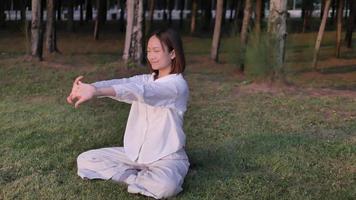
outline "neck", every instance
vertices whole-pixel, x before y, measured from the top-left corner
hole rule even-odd
[[[162,69],[159,70],[158,78],[159,78],[169,75],[171,71],[171,65],[170,67],[166,67]]]

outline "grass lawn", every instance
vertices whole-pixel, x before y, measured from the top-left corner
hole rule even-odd
[[[222,64],[215,64],[208,59],[210,40],[184,37],[188,63],[186,77],[190,87],[191,95],[188,111],[185,116],[185,132],[187,136],[187,151],[190,158],[191,167],[183,186],[185,190],[174,199],[302,199],[354,199],[356,195],[356,114],[356,71],[345,73],[334,72],[324,73],[315,73],[304,69],[309,61],[299,60],[294,55],[304,58],[306,52],[292,42],[287,55],[287,66],[292,70],[288,77],[296,86],[290,87],[251,83],[236,73],[236,66],[230,63],[229,39],[223,40]],[[145,72],[144,68],[126,70],[119,58],[122,45],[120,41],[109,37],[101,42],[93,42],[90,36],[82,38],[80,47],[76,37],[61,35],[59,47],[64,54],[49,57],[43,63],[23,61],[23,38],[15,35],[12,40],[0,36],[0,199],[149,199],[142,196],[127,194],[125,186],[108,181],[85,181],[76,175],[76,156],[82,152],[90,149],[122,145],[122,139],[130,106],[110,99],[100,99],[89,102],[78,109],[74,109],[66,103],[65,99],[70,90],[72,82],[77,75],[84,75],[87,82],[125,76]],[[320,65],[327,66],[328,61],[325,56]]]

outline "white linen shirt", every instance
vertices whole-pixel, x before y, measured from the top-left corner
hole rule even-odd
[[[96,82],[91,84],[97,88],[112,87],[115,91],[117,96],[109,98],[132,104],[126,127],[124,138],[124,147],[125,153],[129,159],[135,162],[145,164],[151,163],[180,150],[184,148],[185,144],[185,135],[183,131],[183,116],[187,108],[187,103],[189,95],[188,85],[181,74],[173,74],[167,75],[158,79],[154,80],[154,74],[147,74],[134,76],[130,78],[116,79],[105,81]]]

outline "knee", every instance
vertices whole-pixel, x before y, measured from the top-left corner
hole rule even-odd
[[[79,168],[82,165],[88,164],[88,162],[92,161],[92,160],[96,158],[94,157],[93,159],[93,151],[95,150],[91,150],[84,152],[80,154],[77,158],[77,164]]]

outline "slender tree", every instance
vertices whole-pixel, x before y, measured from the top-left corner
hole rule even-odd
[[[331,4],[331,0],[326,0],[323,15],[322,22],[321,22],[317,38],[315,46],[314,54],[313,59],[313,68],[316,69],[317,69],[317,63],[320,50],[320,48],[324,33],[327,20],[329,11]]]
[[[125,29],[125,22],[124,18],[125,10],[125,0],[119,0],[120,10],[120,23],[119,21],[120,30],[123,32]]]
[[[67,24],[67,28],[69,32],[74,32],[74,1],[68,1],[68,13]]]
[[[144,43],[143,36],[143,2],[140,0],[131,0],[127,1],[127,22],[125,38],[125,46],[123,55],[123,59],[128,64],[131,60],[132,61],[140,65],[144,64],[143,63],[143,41]]]
[[[156,0],[150,0],[149,3],[149,20],[147,24],[147,31],[150,32],[152,31],[152,26],[154,17],[155,1]]]
[[[215,23],[214,30],[212,45],[211,50],[211,59],[212,59],[216,62],[218,62],[218,56],[220,44],[221,32],[222,19],[223,9],[224,0],[217,0],[216,11]]]
[[[106,17],[106,13],[107,1],[105,0],[97,0],[97,15],[95,19],[94,35],[94,39],[97,40],[99,39],[99,33],[101,28],[105,21]]]
[[[184,23],[184,15],[185,1],[181,0],[183,1],[180,1],[180,15],[179,26],[182,30]]]
[[[28,1],[24,0],[21,0],[20,3],[20,17],[22,22],[25,22],[26,18],[26,7],[27,3],[26,2]]]
[[[191,19],[191,23],[190,30],[191,34],[195,33],[196,27],[196,23],[197,7],[197,0],[192,0],[192,10]]]
[[[274,73],[272,78],[276,78],[280,80],[284,80],[284,65],[285,51],[287,32],[286,20],[287,18],[287,0],[270,0],[270,8],[268,22],[269,47],[271,54],[272,59],[270,64],[273,66],[273,73]]]
[[[1,3],[0,4],[0,26],[3,27],[5,25],[6,15],[4,11],[5,11],[5,3],[3,2]]]
[[[230,11],[229,22],[232,23],[234,18],[233,15],[234,12],[233,12],[236,6],[236,2],[238,1],[235,0],[231,0],[230,2],[230,6],[229,7]]]
[[[56,4],[57,11],[57,20],[60,21],[62,20],[62,0],[58,0],[56,1],[57,5]]]
[[[81,0],[79,1],[80,11],[80,24],[84,23],[83,22],[84,16],[84,11],[83,7],[84,3],[83,0]]]
[[[167,0],[168,2],[167,1],[168,7],[168,22],[170,26],[172,23],[172,14],[174,3],[174,1],[172,0]]]
[[[354,0],[350,0],[349,2],[350,14],[348,21],[348,23],[346,35],[345,39],[348,48],[352,48],[352,37],[354,29],[354,26],[356,22],[355,14],[356,10],[356,2]]]
[[[202,6],[200,7],[204,8],[204,16],[203,29],[205,30],[209,30],[210,32],[211,20],[212,16],[211,12],[212,8],[212,1],[210,0],[204,0],[206,1],[201,1]]]
[[[263,0],[256,0],[256,6],[255,11],[256,9],[255,14],[256,12],[255,19],[255,25],[254,29],[257,34],[258,34],[258,36],[261,31],[261,26],[262,12],[262,8]]]
[[[43,35],[42,16],[42,9],[41,0],[32,0],[32,13],[31,32],[31,56],[36,59],[41,60],[42,60],[43,52]]]
[[[93,19],[93,13],[92,8],[93,10],[92,5],[92,0],[86,0],[85,3],[86,14],[85,17],[85,21],[89,21]]]
[[[247,43],[248,37],[247,39],[248,33],[248,28],[249,28],[252,11],[252,1],[250,0],[246,0],[245,3],[245,4],[242,27],[240,37],[241,48],[240,57],[241,58],[240,69],[241,72],[244,72],[245,60],[246,49]]]
[[[337,23],[336,40],[336,57],[338,58],[340,57],[341,43],[342,37],[341,39],[342,30],[343,14],[344,4],[344,0],[339,0],[338,4],[337,17]]]
[[[58,52],[56,40],[56,25],[55,18],[55,0],[47,0],[47,14],[46,33],[46,46],[47,52],[51,53]]]

